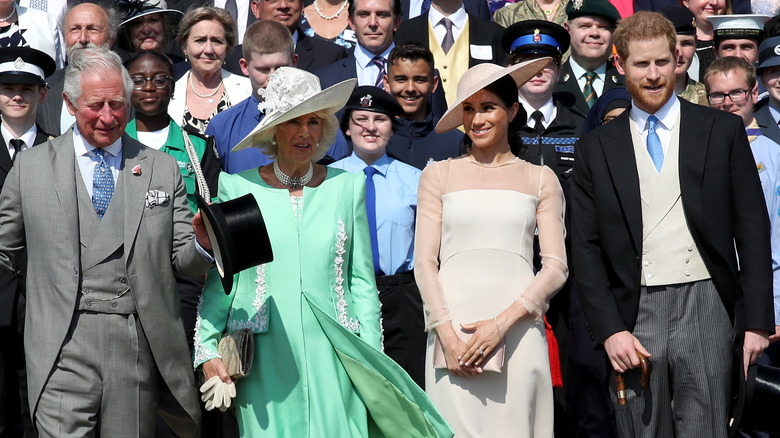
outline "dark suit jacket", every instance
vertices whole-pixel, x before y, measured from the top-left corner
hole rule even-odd
[[[346,57],[347,54],[344,48],[331,42],[307,36],[300,29],[298,32],[298,41],[295,48],[295,52],[298,56],[297,67],[310,72],[314,72],[335,62]],[[226,58],[225,65],[225,69],[235,74],[244,75],[240,68],[239,61],[243,57],[242,52],[242,45],[238,45]]]
[[[65,68],[56,71],[47,78],[47,97],[43,104],[39,105],[36,114],[36,122],[42,130],[55,136],[59,136],[62,132],[60,121],[61,113],[64,102],[62,95],[64,82]]]
[[[491,19],[489,7],[486,0],[463,0],[464,9],[469,13],[489,21]],[[409,20],[410,6],[410,0],[401,0],[403,15],[402,20],[404,21]]]
[[[486,62],[492,62],[500,65],[504,65],[506,55],[503,50],[501,43],[501,39],[504,28],[494,23],[469,13],[468,15],[469,25],[469,45],[487,45],[492,47],[493,51],[493,60],[481,60],[473,58],[470,52],[468,68],[478,64]],[[416,41],[429,48],[428,23],[428,12],[413,19],[401,23],[394,37],[394,40],[396,44],[406,41]]]
[[[780,145],[780,128],[772,116],[769,106],[769,99],[765,99],[757,104],[754,114],[755,119],[761,130],[762,134]]]
[[[571,111],[576,114],[584,118],[588,115],[589,109],[570,64],[570,59],[564,63],[558,82],[554,88],[554,97]],[[625,79],[616,69],[612,62],[608,62],[604,82],[604,86],[602,93],[614,87],[621,86],[625,86]]]
[[[689,103],[681,99],[681,122],[679,144],[679,179],[684,214],[692,236],[725,307],[732,319],[736,316],[745,323],[742,329],[762,329],[774,332],[770,238],[770,227],[759,179],[742,120],[734,115]],[[573,258],[577,271],[576,280],[592,337],[597,344],[620,330],[632,331],[636,322],[639,304],[643,230],[639,180],[629,125],[629,112],[627,111],[614,121],[583,136],[575,150],[576,169],[572,191],[572,238]],[[735,311],[737,300],[743,301],[741,311]]]
[[[354,51],[350,51],[348,56],[320,70],[313,72],[319,77],[322,89],[323,89],[348,79],[357,78],[356,60],[354,55]],[[438,120],[447,111],[447,104],[442,87],[438,87],[430,98],[434,117]],[[342,115],[344,111],[338,111],[337,118]],[[438,76],[438,70],[433,73]]]
[[[0,327],[7,326],[11,323],[13,314],[16,310],[15,302],[17,294],[23,291],[24,287],[24,266],[26,261],[24,257],[19,262],[19,267],[12,273],[0,275]],[[0,191],[13,164],[10,156],[7,151],[7,143],[0,132]],[[38,132],[34,141],[34,146],[44,143],[48,140],[49,136],[38,125]]]

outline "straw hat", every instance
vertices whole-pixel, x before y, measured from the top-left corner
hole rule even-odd
[[[291,67],[279,67],[269,78],[267,88],[258,90],[262,101],[257,107],[266,114],[260,122],[251,132],[232,149],[233,152],[248,148],[262,146],[255,141],[256,136],[266,132],[277,125],[304,115],[316,112],[325,112],[329,114],[334,114],[344,106],[357,82],[357,79],[350,79],[334,85],[324,90],[321,89],[319,78],[315,75],[303,70]]]
[[[457,88],[457,99],[448,109],[436,125],[435,132],[443,133],[456,128],[462,124],[463,115],[462,103],[467,99],[482,89],[505,76],[510,75],[519,88],[541,71],[551,60],[550,56],[522,62],[506,68],[490,63],[479,64],[469,69],[459,80]]]

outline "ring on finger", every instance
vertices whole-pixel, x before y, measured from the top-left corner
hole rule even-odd
[[[480,348],[479,350],[478,348],[478,353],[479,355],[483,355],[484,354],[484,350]]]

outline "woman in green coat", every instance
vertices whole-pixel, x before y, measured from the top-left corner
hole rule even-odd
[[[218,375],[224,384],[231,381],[216,350],[222,333],[248,327],[255,335],[254,365],[249,376],[236,382],[236,405],[241,436],[298,437],[451,436],[451,431],[425,395],[399,366],[381,352],[380,314],[365,207],[365,177],[313,164],[322,157],[336,136],[337,122],[333,114],[344,105],[356,81],[348,80],[322,91],[315,75],[284,66],[271,75],[263,97],[265,118],[233,151],[252,146],[263,147],[265,153],[276,159],[272,164],[233,175],[220,175],[218,200],[225,201],[251,193],[261,208],[273,250],[275,261],[242,271],[234,276],[232,289],[226,295],[216,271],[210,274],[202,297],[195,337],[195,366],[203,369],[206,380]]]

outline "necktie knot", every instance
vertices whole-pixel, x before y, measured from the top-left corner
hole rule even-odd
[[[648,126],[648,132],[646,141],[647,143],[647,149],[651,159],[657,171],[660,172],[663,163],[664,155],[663,148],[659,137],[656,131],[656,125],[659,120],[654,115],[650,115],[647,120]]]
[[[440,24],[444,25],[446,32],[441,44],[442,49],[446,55],[448,53],[454,44],[453,23],[451,20],[445,17],[440,20]]]
[[[25,144],[23,140],[19,139],[12,139],[8,142],[12,147],[14,150],[14,154],[12,160],[15,161],[18,155],[21,151],[24,144]]]
[[[536,110],[531,115],[531,119],[535,121],[534,128],[535,132],[539,135],[544,132],[544,126],[542,122],[543,118],[543,114],[540,111]]]
[[[94,154],[97,159],[94,169],[93,180],[93,193],[92,200],[99,219],[102,219],[110,203],[114,189],[114,183],[112,171],[105,159],[105,150],[96,147]]]
[[[588,71],[583,75],[586,80],[585,84],[583,88],[583,95],[587,104],[590,109],[593,105],[597,99],[597,95],[593,86],[593,81],[599,76],[594,72]]]
[[[364,172],[368,178],[372,178],[373,176],[377,171],[377,169],[371,166],[368,166],[364,168]]]
[[[378,56],[378,55],[373,57],[371,61],[379,70],[376,78],[374,86],[381,88],[383,88],[383,82],[384,76],[386,72],[385,67],[386,61],[382,56]]]

